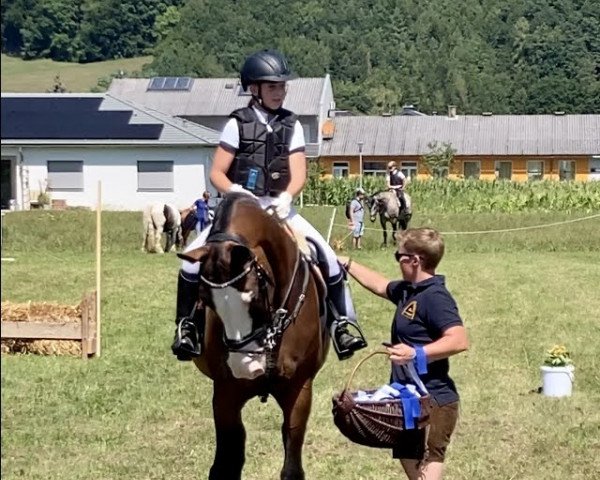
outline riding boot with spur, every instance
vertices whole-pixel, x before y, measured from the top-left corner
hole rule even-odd
[[[201,355],[205,323],[205,309],[198,301],[198,282],[188,278],[190,275],[181,270],[178,278],[177,295],[176,318],[177,329],[176,327],[174,343],[171,348],[173,353],[181,361],[189,361],[193,358]]]
[[[350,300],[350,295],[346,280],[341,274],[338,278],[330,278],[328,284],[328,324],[330,331],[330,335],[339,360],[343,360],[351,357],[354,352],[367,346],[366,340],[358,324],[354,310]],[[358,334],[354,336],[348,329],[350,325]]]

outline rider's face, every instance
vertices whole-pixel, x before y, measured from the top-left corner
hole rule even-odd
[[[256,94],[260,93],[264,106],[270,109],[275,110],[281,107],[285,99],[287,91],[287,87],[285,82],[263,82],[260,86],[256,85],[250,86],[256,90]]]

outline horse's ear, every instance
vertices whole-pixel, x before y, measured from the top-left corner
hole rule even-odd
[[[204,246],[203,247],[192,250],[188,252],[180,253],[177,254],[178,257],[189,262],[194,263],[200,262],[207,256],[208,252],[208,247]]]

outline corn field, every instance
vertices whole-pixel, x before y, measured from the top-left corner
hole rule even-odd
[[[588,212],[600,210],[600,182],[574,182],[542,181],[530,182],[490,181],[469,179],[463,180],[431,179],[429,180],[414,180],[407,185],[406,190],[411,196],[414,209],[423,212],[451,213],[480,212],[501,212],[505,213],[535,211],[546,212],[556,211],[567,212],[571,211]],[[305,204],[326,205],[344,205],[353,195],[359,184],[358,178],[321,180],[311,176],[306,186],[303,200]],[[363,178],[363,187],[368,195],[385,189],[385,178],[368,176]]]

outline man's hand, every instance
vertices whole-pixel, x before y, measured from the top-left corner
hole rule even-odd
[[[391,361],[398,364],[403,365],[407,364],[413,361],[416,356],[416,352],[414,348],[402,343],[400,343],[390,347],[386,347],[388,353],[389,353]]]
[[[228,188],[228,193],[241,193],[254,197],[256,196],[251,192],[240,185],[238,184],[233,184]]]
[[[276,198],[272,205],[275,207],[275,211],[280,219],[285,219],[290,215],[292,201],[293,199],[290,193],[284,191]]]

